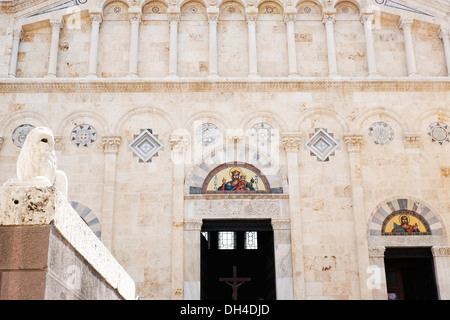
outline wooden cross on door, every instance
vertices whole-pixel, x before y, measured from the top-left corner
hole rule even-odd
[[[233,292],[232,294],[232,298],[233,300],[237,300],[237,296],[238,296],[237,292],[240,285],[241,285],[245,282],[250,282],[251,280],[252,279],[248,277],[242,278],[238,278],[237,275],[237,267],[235,266],[233,266],[233,277],[231,278],[219,278],[220,283],[221,282],[225,282],[232,287]],[[240,283],[237,282],[240,281]],[[231,284],[230,282],[231,280]]]

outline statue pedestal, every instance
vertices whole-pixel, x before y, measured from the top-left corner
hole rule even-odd
[[[59,190],[53,187],[42,187],[16,186],[16,187],[0,187],[0,300],[23,300],[27,299],[64,300],[81,299],[94,300],[135,299],[135,284],[132,279],[66,200]]]

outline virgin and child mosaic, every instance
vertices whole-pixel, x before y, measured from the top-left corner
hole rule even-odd
[[[430,234],[428,224],[424,219],[414,212],[404,211],[395,212],[389,216],[387,218],[383,224],[382,230],[384,235],[419,235]]]

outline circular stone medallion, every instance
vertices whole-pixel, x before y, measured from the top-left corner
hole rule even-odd
[[[12,140],[14,144],[15,145],[21,149],[27,136],[29,132],[35,128],[33,125],[29,124],[22,124],[15,128],[12,134]]]
[[[88,147],[93,144],[96,140],[97,134],[95,128],[90,125],[86,124],[81,124],[83,125],[79,125],[72,130],[70,137],[70,139],[75,146],[78,147]]]
[[[385,145],[389,143],[393,140],[394,135],[394,131],[393,130],[387,123],[383,122],[376,122],[369,127],[369,131],[368,133],[371,138],[375,144],[381,145]]]
[[[266,143],[270,142],[272,138],[274,135],[274,130],[272,126],[266,123],[260,123],[255,125],[251,128],[250,135],[258,144],[262,144],[263,145]]]
[[[437,122],[430,124],[428,128],[428,135],[431,136],[433,142],[436,142],[442,145],[442,144],[446,143],[450,141],[450,134],[449,130],[448,125],[443,123]]]
[[[196,131],[196,137],[197,135],[199,142],[200,140],[204,146],[209,145],[215,143],[216,139],[220,136],[220,130],[215,124],[211,123],[203,123]]]

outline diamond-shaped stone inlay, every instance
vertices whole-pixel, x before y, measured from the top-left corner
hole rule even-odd
[[[143,162],[150,162],[152,157],[163,147],[162,143],[153,135],[151,129],[141,130],[141,133],[131,142],[130,147],[139,158]]]
[[[339,145],[338,140],[334,139],[327,131],[327,130],[323,128],[319,128],[310,138],[307,142],[306,145],[315,156],[317,156],[318,160],[323,161],[327,161],[329,156],[333,154],[333,152],[337,149]]]

